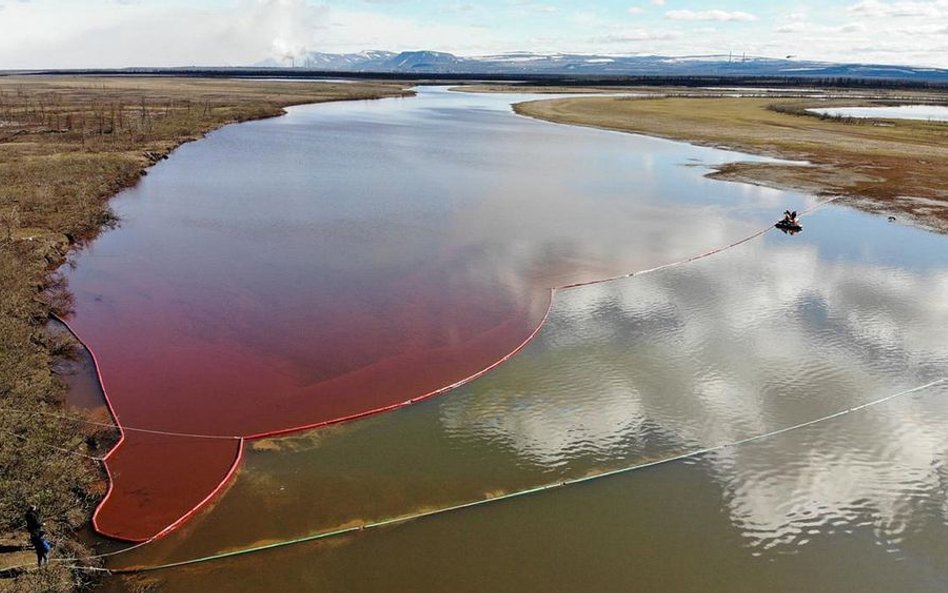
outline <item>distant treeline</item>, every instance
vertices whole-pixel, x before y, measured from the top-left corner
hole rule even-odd
[[[523,83],[545,86],[649,86],[716,87],[726,86],[796,88],[805,87],[859,89],[901,89],[948,90],[948,82],[904,79],[839,76],[781,76],[777,75],[755,76],[711,75],[704,76],[686,75],[667,76],[661,75],[597,75],[458,73],[348,72],[301,69],[253,68],[130,68],[115,69],[56,70],[8,72],[4,74],[35,75],[156,76],[270,78],[296,79],[300,80],[332,78],[426,82],[430,83],[468,81]]]

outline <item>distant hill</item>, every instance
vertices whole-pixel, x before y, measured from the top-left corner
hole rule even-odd
[[[707,55],[675,57],[649,55],[621,56],[586,54],[549,54],[521,52],[473,57],[461,57],[445,52],[423,51],[390,52],[386,51],[365,51],[360,53],[340,54],[313,52],[292,61],[296,69],[358,73],[450,74],[628,76],[702,76],[747,77],[770,76],[828,78],[892,79],[921,81],[948,82],[948,70],[942,69],[870,64],[822,62],[747,56]],[[257,63],[255,67],[288,67],[292,64],[279,64],[272,59]]]

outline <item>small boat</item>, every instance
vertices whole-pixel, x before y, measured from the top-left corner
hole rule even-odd
[[[782,230],[789,231],[797,232],[801,231],[803,227],[798,223],[781,220],[774,225],[777,228]]]

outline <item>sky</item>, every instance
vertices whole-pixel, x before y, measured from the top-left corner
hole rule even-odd
[[[519,51],[622,55],[651,54],[676,56],[726,54],[834,61],[948,67],[948,0],[709,0],[601,0],[251,0],[0,0],[0,69],[210,65],[225,66],[249,65],[270,58],[286,63],[313,51],[339,53],[376,49],[396,51],[427,49],[467,56]]]

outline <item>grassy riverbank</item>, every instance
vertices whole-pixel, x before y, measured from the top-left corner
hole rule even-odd
[[[74,249],[117,221],[109,209],[108,198],[146,174],[146,168],[182,144],[229,123],[279,115],[285,105],[410,95],[400,83],[333,84],[313,82],[248,81],[169,78],[0,77],[0,407],[27,411],[0,415],[0,591],[67,591],[89,584],[86,575],[53,563],[44,571],[2,570],[35,559],[18,549],[27,542],[22,520],[26,503],[39,504],[56,547],[53,557],[89,555],[76,536],[106,489],[99,466],[87,457],[105,453],[115,432],[88,431],[79,424],[36,413],[63,413],[63,386],[51,369],[57,357],[69,356],[73,345],[65,338],[44,328],[51,312],[66,314],[71,306],[68,288],[56,271]]]
[[[904,120],[877,121],[820,117],[806,114],[804,108],[812,106],[872,104],[862,91],[860,99],[825,101],[811,98],[733,97],[670,97],[648,98],[587,97],[526,102],[515,105],[516,113],[550,121],[638,133],[812,163],[808,166],[767,163],[732,163],[717,170],[711,177],[824,194],[843,194],[857,207],[878,212],[894,212],[913,219],[918,223],[944,231],[948,229],[948,178],[943,171],[948,158],[948,123]],[[918,99],[948,101],[948,94],[938,95],[925,94]]]

